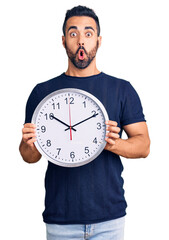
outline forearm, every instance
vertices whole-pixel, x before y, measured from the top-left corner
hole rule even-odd
[[[20,144],[19,149],[21,155],[24,161],[28,163],[35,163],[40,160],[41,156],[41,155],[38,151],[35,146],[32,147],[27,145],[23,140],[22,140]]]
[[[120,138],[115,140],[115,144],[111,146],[110,145],[108,150],[111,151],[116,154],[122,156],[126,158],[144,158],[148,156],[150,149],[150,143],[149,139],[144,139],[146,138],[142,135],[138,135],[138,136],[131,137],[125,140]]]

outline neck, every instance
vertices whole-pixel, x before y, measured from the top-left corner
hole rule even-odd
[[[75,67],[69,59],[68,60],[68,68],[66,72],[64,73],[69,76],[82,77],[86,77],[99,74],[101,72],[97,69],[96,64],[96,60],[94,59],[87,68],[83,69],[79,69]]]

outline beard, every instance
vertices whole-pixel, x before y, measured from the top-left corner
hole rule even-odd
[[[96,45],[90,52],[87,52],[85,48],[82,46],[80,46],[76,52],[77,53],[73,53],[67,46],[66,42],[65,41],[65,46],[67,54],[70,60],[76,68],[80,69],[84,69],[88,67],[95,57],[98,49],[99,42],[97,40]],[[78,57],[78,53],[80,49],[83,49],[86,55],[86,59],[82,60],[81,61]]]

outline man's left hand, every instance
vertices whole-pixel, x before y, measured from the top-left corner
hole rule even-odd
[[[120,136],[119,135],[120,130],[122,130],[116,125],[118,125],[117,122],[109,120],[110,121],[106,121],[107,129],[106,127],[107,132],[106,137],[105,139],[107,143],[105,147],[105,149],[110,151],[115,144],[116,140],[119,139]]]

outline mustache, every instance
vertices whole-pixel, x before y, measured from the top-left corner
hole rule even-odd
[[[87,56],[87,52],[86,49],[82,46],[81,46],[77,49],[76,54],[78,54],[79,50],[82,50],[80,49],[84,50],[84,51]]]

